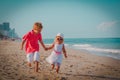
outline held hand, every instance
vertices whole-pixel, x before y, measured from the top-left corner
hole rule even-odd
[[[67,58],[67,56],[64,57]]]
[[[47,49],[49,48],[44,48],[45,51],[49,50]]]
[[[65,55],[65,58],[67,58],[67,55]]]

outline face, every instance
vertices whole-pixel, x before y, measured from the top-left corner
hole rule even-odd
[[[37,27],[39,26],[34,25],[34,32],[38,34],[39,33],[41,32],[42,28]]]
[[[57,35],[56,40],[58,43],[63,43],[63,38],[59,36],[58,37]]]

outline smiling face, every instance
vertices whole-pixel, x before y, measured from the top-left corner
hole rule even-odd
[[[55,39],[58,44],[64,43],[63,42],[63,38],[59,36],[56,36],[56,39]]]
[[[35,25],[34,24],[34,29],[33,29],[36,34],[40,33],[42,30],[43,29],[39,27]]]
[[[37,34],[41,32],[42,30],[42,24],[40,23],[35,23],[33,27],[34,32]]]

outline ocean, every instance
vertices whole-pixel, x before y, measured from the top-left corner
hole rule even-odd
[[[117,59],[119,59],[120,61],[120,38],[65,38],[64,42],[66,47],[67,47],[83,51],[89,52],[89,53],[101,56],[111,57]],[[54,40],[52,39],[44,39],[44,43],[47,44],[52,44]]]

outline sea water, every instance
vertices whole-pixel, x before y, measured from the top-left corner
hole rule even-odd
[[[66,38],[65,37],[64,42],[67,48],[68,47],[75,49],[86,51],[92,54],[96,54],[97,55],[111,57],[117,59],[119,59],[120,61],[120,38]],[[44,39],[45,44],[52,44],[54,40],[52,39]]]

